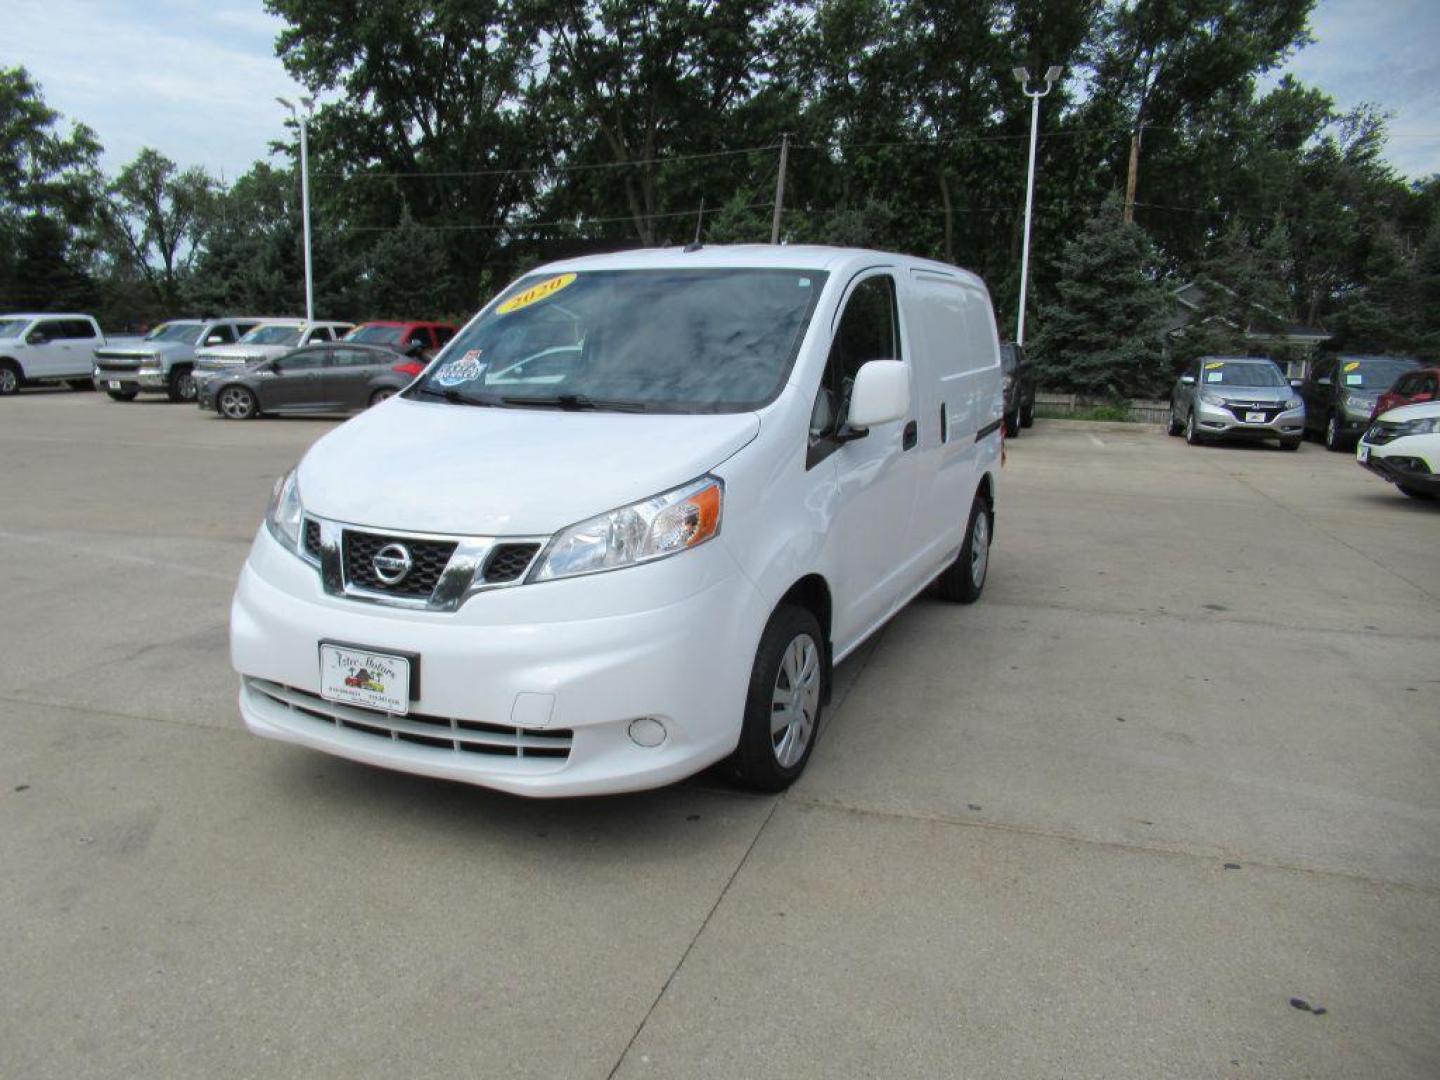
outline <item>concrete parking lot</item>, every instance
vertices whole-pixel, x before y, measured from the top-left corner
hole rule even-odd
[[[32,392],[0,404],[0,1077],[300,1076],[671,1077],[1436,1077],[1440,1067],[1440,506],[1415,503],[1323,448],[1189,447],[1151,427],[1041,423],[1010,446],[987,595],[970,609],[920,599],[840,671],[836,701],[806,777],[782,798],[744,796],[707,775],[658,793],[541,804],[380,771],[249,737],[237,719],[225,646],[228,597],[273,481],[331,421],[226,422],[157,400],[118,405],[96,394]]]

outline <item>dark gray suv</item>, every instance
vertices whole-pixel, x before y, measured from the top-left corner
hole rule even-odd
[[[367,408],[403,389],[424,369],[424,362],[382,346],[336,343],[301,347],[272,360],[257,361],[235,371],[218,374],[199,385],[198,404],[202,410],[213,411],[228,419],[247,419],[266,414],[347,412]]]

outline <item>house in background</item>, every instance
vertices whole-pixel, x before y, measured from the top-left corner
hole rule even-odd
[[[1304,378],[1320,347],[1333,336],[1322,329],[1289,322],[1261,305],[1254,305],[1255,318],[1243,333],[1249,351],[1256,355],[1268,355],[1285,366],[1289,378]],[[1216,321],[1222,322],[1233,329],[1239,329],[1234,322],[1218,314],[1207,314],[1208,289],[1225,287],[1190,282],[1171,290],[1174,309],[1164,331],[1167,352],[1174,352],[1174,342],[1184,337],[1188,328]]]

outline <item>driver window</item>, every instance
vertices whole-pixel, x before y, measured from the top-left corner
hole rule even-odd
[[[872,360],[901,359],[895,286],[890,275],[876,275],[860,282],[851,293],[837,327],[818,396],[812,414],[811,435],[817,438],[832,432],[843,422],[853,381],[861,366]]]
[[[319,349],[305,349],[290,353],[277,361],[277,366],[281,372],[286,374],[307,372],[320,368],[324,362],[329,350]]]

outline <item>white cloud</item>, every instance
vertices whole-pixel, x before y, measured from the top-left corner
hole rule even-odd
[[[199,165],[231,179],[268,154],[268,142],[286,139],[285,114],[273,98],[299,91],[273,53],[273,38],[283,25],[254,3],[183,4],[173,3],[102,3],[91,0],[5,0],[10,11],[0,64],[23,64],[40,83],[49,105],[95,129],[106,149],[106,166],[113,170],[145,146],[155,147],[182,165]]]
[[[1401,173],[1418,179],[1440,171],[1440,53],[1440,6],[1430,0],[1320,0],[1310,22],[1315,43],[1300,51],[1282,70],[1330,94],[1343,109],[1369,104],[1391,115],[1388,158]]]

